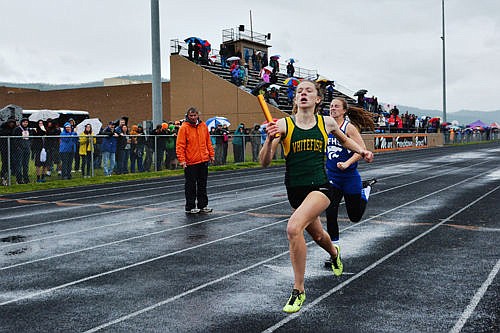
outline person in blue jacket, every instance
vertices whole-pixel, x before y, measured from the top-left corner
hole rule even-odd
[[[102,141],[102,145],[101,148],[102,152],[103,170],[105,176],[111,176],[116,163],[115,156],[117,148],[117,140],[119,136],[118,132],[115,129],[115,122],[109,122],[108,126],[104,129],[103,133],[104,137]]]
[[[74,157],[76,150],[76,144],[78,141],[78,136],[69,122],[65,122],[63,130],[61,133],[60,145],[59,149],[62,165],[62,173],[61,175],[63,179],[71,179],[71,171]]]

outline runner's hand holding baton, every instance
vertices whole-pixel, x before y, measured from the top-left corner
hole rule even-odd
[[[263,95],[257,95],[258,100],[260,104],[261,108],[268,123],[272,123],[273,121],[273,119]],[[277,133],[275,134],[275,138],[279,137],[280,135],[281,134]]]

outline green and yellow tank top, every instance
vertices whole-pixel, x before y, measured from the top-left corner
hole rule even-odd
[[[315,115],[316,119],[316,125],[309,129],[305,130],[296,126],[293,117],[286,117],[286,134],[282,140],[286,163],[285,184],[288,187],[318,185],[328,183],[325,170],[325,154],[328,137],[325,126],[323,116],[319,115]]]

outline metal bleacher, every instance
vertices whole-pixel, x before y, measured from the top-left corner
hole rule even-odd
[[[287,76],[282,70],[286,70],[286,64],[279,63],[281,71],[278,74],[278,79],[276,84],[280,86],[279,93],[278,107],[280,110],[290,114],[293,106],[288,103],[287,93],[287,86],[283,83]],[[211,53],[218,56],[214,56],[208,64],[197,64],[200,66],[227,81],[231,83],[231,74],[229,68],[223,68],[220,63],[220,59],[217,50],[213,49]],[[356,104],[356,100],[346,93],[334,88],[334,90],[331,98],[327,98],[328,94],[324,94],[324,98],[322,104],[322,110],[328,110],[329,104],[333,98],[341,97],[346,99],[349,104]],[[257,71],[249,69],[248,73],[249,73],[246,87],[249,91],[257,86],[262,80],[259,75],[260,73]],[[184,42],[180,42],[177,40],[171,40],[171,52],[177,54],[181,55],[187,58],[187,47]],[[319,75],[315,74],[317,71],[303,70],[300,72],[307,73],[315,73],[314,77],[306,77],[309,79],[316,79]],[[296,77],[299,79],[303,79],[305,77]],[[345,91],[349,89],[342,89]]]

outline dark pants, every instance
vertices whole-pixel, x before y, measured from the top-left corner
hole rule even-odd
[[[79,143],[77,143],[76,146],[76,151],[74,155],[74,162],[75,160],[74,169],[76,171],[80,171],[80,162],[79,147]]]
[[[29,181],[29,176],[28,172],[29,172],[30,150],[28,149],[22,149],[18,151],[16,161],[17,161],[16,174],[16,179],[18,183],[25,182],[23,183],[28,183]]]
[[[60,152],[60,155],[62,163],[62,178],[65,179],[71,179],[71,170],[73,162],[74,156],[74,152]]]
[[[244,162],[244,152],[243,145],[237,144],[233,144],[234,159],[236,163],[240,162]]]
[[[86,176],[84,175],[90,176],[91,170],[91,166],[92,152],[88,151],[86,155],[81,155],[82,164],[81,162],[81,164],[82,176]]]
[[[361,194],[344,194],[341,190],[334,187],[333,192],[331,198],[331,202],[329,206],[326,210],[327,226],[327,230],[332,240],[335,241],[339,240],[338,210],[342,197],[344,197],[345,205],[350,222],[359,222],[361,219],[365,211],[367,205],[367,201],[362,199]]]
[[[8,167],[9,169],[8,152],[6,145],[5,147],[0,147],[1,158],[2,164],[0,175],[1,177],[6,179],[8,176],[9,172]],[[12,169],[12,164],[10,166]],[[0,144],[4,144],[2,143],[4,142],[0,143]],[[13,162],[11,159],[11,163]]]
[[[202,209],[208,205],[207,187],[208,167],[208,162],[198,163],[200,164],[191,165],[187,166],[184,170],[185,182],[185,193],[186,201],[185,210],[187,211],[197,207],[197,208]]]

